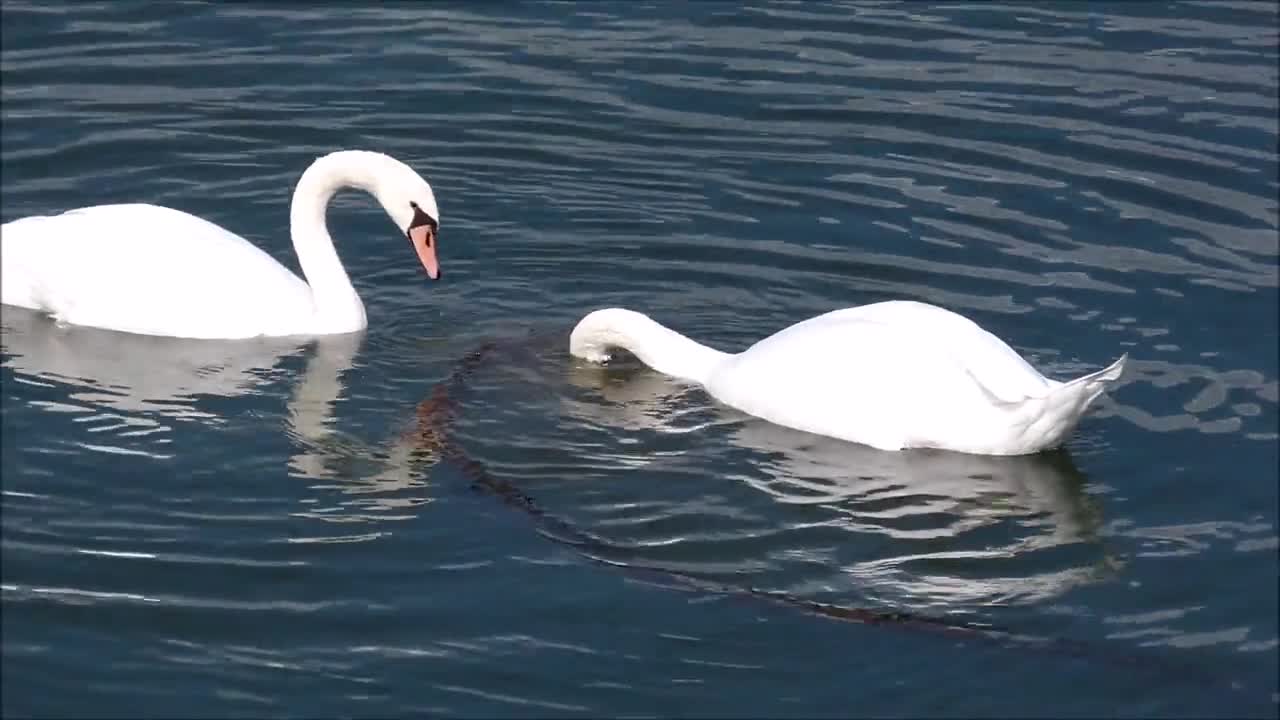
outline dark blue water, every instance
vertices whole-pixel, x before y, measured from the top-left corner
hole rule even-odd
[[[1,26],[3,220],[106,202],[143,201],[181,207],[244,235],[293,268],[287,206],[295,179],[315,156],[343,147],[383,150],[430,179],[441,205],[443,282],[429,284],[380,208],[356,192],[339,196],[329,224],[369,312],[368,333],[316,343],[190,343],[63,327],[18,308],[3,309],[2,700],[5,717],[528,716],[1277,716],[1277,559],[1277,14],[1271,3],[924,4],[671,3],[347,5],[4,3]],[[733,413],[641,366],[589,369],[567,357],[567,329],[595,307],[626,305],[727,351],[828,309],[893,298],[925,299],[964,313],[1003,337],[1051,377],[1069,378],[1130,352],[1130,371],[1060,454],[1007,460],[924,453],[887,454],[783,430]],[[491,339],[505,344],[454,387],[453,458],[418,423],[418,408],[468,351]],[[1016,637],[944,632],[911,622],[847,623],[812,612],[812,603],[1007,628]],[[494,493],[498,482],[533,498],[553,523]],[[781,605],[716,588],[786,594]]]

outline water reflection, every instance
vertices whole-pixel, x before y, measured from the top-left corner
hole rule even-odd
[[[636,365],[600,369],[575,363],[568,371],[568,382],[579,390],[564,397],[562,410],[569,422],[585,423],[628,433],[700,433],[687,441],[700,463],[751,487],[791,510],[773,512],[777,522],[787,524],[788,533],[774,537],[775,550],[792,542],[801,548],[828,545],[837,529],[836,543],[850,550],[818,553],[836,576],[809,583],[829,589],[836,585],[912,605],[1026,602],[1056,596],[1077,585],[1094,581],[1114,571],[1117,561],[1107,555],[1100,536],[1102,517],[1097,501],[1085,492],[1086,479],[1066,450],[1023,457],[988,457],[936,451],[887,452],[777,426],[710,402],[701,392]],[[871,540],[877,536],[893,540],[889,545]]]
[[[1097,519],[1083,492],[1084,478],[1066,451],[1025,456],[995,457],[927,450],[888,452],[778,426],[717,405],[714,420],[700,416],[690,425],[694,410],[687,399],[694,389],[644,369],[603,370],[575,364],[569,371],[570,383],[593,394],[565,398],[566,415],[606,426],[663,433],[680,433],[722,425],[735,446],[754,452],[753,473],[742,476],[745,481],[783,503],[818,504],[912,496],[950,499],[949,509],[960,511],[981,505],[984,497],[1003,497],[1006,513],[1016,508],[1028,514],[1045,514],[1054,519],[1055,535],[1070,541],[1089,537],[1097,528]]]
[[[419,508],[431,500],[426,492],[428,468],[436,461],[437,444],[423,439],[429,431],[413,426],[376,445],[339,432],[332,423],[332,405],[345,391],[341,378],[349,363],[342,352],[327,345],[329,339],[322,338],[290,398],[287,429],[296,447],[288,462],[293,475],[315,482],[308,487],[323,494],[333,490],[341,494],[334,502],[309,501],[308,507],[294,515],[337,523],[407,520],[415,518]],[[332,541],[343,538],[322,537],[296,541]],[[431,418],[435,413],[420,407],[420,414]],[[421,404],[430,407],[430,396]]]
[[[237,397],[258,391],[280,377],[279,361],[302,350],[303,342],[282,338],[269,338],[233,343],[147,336],[59,324],[43,314],[6,305],[0,318],[3,364],[15,373],[14,381],[36,387],[67,387],[71,392],[57,399],[36,391],[24,395],[37,397],[28,403],[54,411],[99,413],[115,411],[127,423],[153,429],[169,429],[168,420],[195,420],[211,423],[225,422],[225,418],[197,406],[200,396]],[[355,335],[343,341],[350,347],[333,348],[349,360],[357,350],[361,336]]]
[[[347,393],[346,376],[360,354],[366,335],[359,333],[307,339],[269,338],[230,342],[154,337],[58,324],[40,313],[5,307],[2,326],[3,366],[13,371],[12,383],[23,385],[26,403],[43,411],[73,414],[94,440],[76,443],[87,450],[168,459],[174,457],[171,434],[176,422],[243,429],[235,420],[262,411],[240,408],[234,415],[217,409],[226,398],[269,397],[292,378],[282,429],[293,445],[287,461],[288,473],[308,481],[312,496],[301,499],[306,509],[294,514],[330,521],[386,520],[413,517],[407,510],[427,502],[420,490],[426,482],[422,464],[410,465],[421,444],[408,435],[376,446],[340,433],[334,418],[335,403]],[[30,416],[10,416],[5,429],[20,434]],[[295,359],[305,356],[305,363],[295,376]],[[341,498],[330,503],[331,491],[337,491]],[[257,459],[243,456],[250,465]]]

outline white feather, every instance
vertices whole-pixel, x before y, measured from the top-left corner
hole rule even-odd
[[[292,239],[306,282],[243,237],[180,210],[146,204],[99,205],[57,215],[28,217],[5,223],[0,230],[0,302],[42,311],[65,323],[150,335],[213,339],[233,339],[259,336],[324,335],[359,331],[367,326],[364,307],[349,280],[325,224],[325,211],[331,197],[342,187],[362,188],[375,196],[403,233],[408,233],[416,205],[438,222],[436,201],[428,183],[409,167],[384,154],[361,151],[339,151],[317,159],[302,176],[294,192],[290,214]]]
[[[987,455],[1025,455],[1061,445],[1093,402],[1124,371],[1125,355],[1107,368],[1066,383],[1045,378],[1004,342],[961,315],[932,305],[909,301],[892,301],[834,311],[800,322],[760,341],[738,354],[723,353],[695,342],[637,312],[615,308],[598,310],[583,317],[570,336],[570,351],[575,356],[596,362],[607,362],[609,350],[621,346],[658,371],[701,384],[713,397],[732,407],[783,426],[889,450],[932,448]]]

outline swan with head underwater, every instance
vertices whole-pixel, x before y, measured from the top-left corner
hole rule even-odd
[[[717,351],[665,327],[641,313],[619,308],[598,309],[581,319],[569,337],[572,356],[598,363],[608,362],[612,349],[623,348],[656,371],[700,384],[719,402],[779,425],[890,451],[929,448],[984,455],[1024,455],[1061,446],[1091,405],[1123,373],[1127,353],[1106,368],[1063,383],[1044,377],[1004,342],[960,314],[916,301],[889,301],[832,311],[790,326],[735,354]]]
[[[324,219],[330,199],[342,188],[361,188],[374,196],[415,250],[427,276],[434,280],[440,275],[436,249],[440,218],[431,186],[414,169],[383,153],[346,149],[317,158],[299,179],[291,201],[290,225],[292,241],[305,281],[247,240],[215,224],[179,210],[148,204],[121,204],[86,207],[51,216],[32,216],[5,223],[0,230],[0,303],[46,312],[60,322],[139,334],[199,339],[240,339],[264,336],[315,336],[358,332],[367,326],[365,310],[336,251]]]

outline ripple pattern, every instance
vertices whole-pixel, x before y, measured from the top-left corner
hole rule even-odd
[[[315,156],[344,146],[382,149],[420,170],[438,192],[445,282],[428,284],[378,207],[354,192],[337,196],[328,222],[371,318],[368,333],[345,341],[225,345],[151,340],[65,327],[8,307],[0,318],[3,709],[4,716],[771,715],[970,715],[1275,716],[1277,705],[1277,468],[1280,293],[1277,12],[1270,2],[1077,4],[836,2],[351,5],[41,3],[7,0],[0,25],[0,220],[100,203],[142,201],[179,207],[229,227],[292,267],[287,205],[297,176]],[[1055,378],[1081,373],[1127,350],[1132,369],[1061,454],[1006,461],[922,453],[889,456],[764,425],[630,363],[603,372],[573,363],[562,344],[569,324],[597,306],[629,306],[726,351],[831,308],[903,297],[939,303],[975,318]],[[639,578],[642,568],[660,568],[812,600],[1008,626],[1213,666],[1241,688],[1227,694],[1096,665],[816,619]],[[478,462],[602,544],[588,563],[573,545],[484,494],[412,432],[421,405],[468,351],[491,338],[516,340],[507,354],[473,373],[458,401],[457,442]]]

